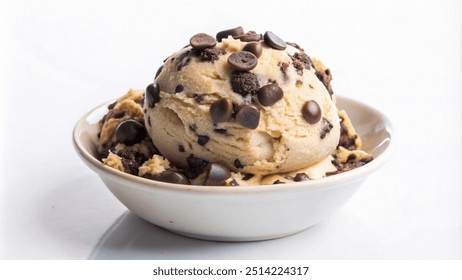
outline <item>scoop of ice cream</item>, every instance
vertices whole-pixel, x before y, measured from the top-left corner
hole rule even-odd
[[[316,164],[333,153],[338,145],[340,133],[340,121],[336,107],[311,58],[295,44],[287,44],[269,31],[263,36],[254,32],[226,36],[219,33],[217,39],[202,33],[192,37],[189,45],[170,56],[158,71],[154,83],[147,87],[144,105],[146,128],[156,148],[172,163],[181,168],[193,168],[196,161],[220,163],[232,171],[264,175],[294,171]]]

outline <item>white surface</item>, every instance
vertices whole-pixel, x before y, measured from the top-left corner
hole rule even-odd
[[[330,1],[319,3],[304,1],[254,1],[235,1],[228,7],[218,7],[215,0],[200,4],[168,0],[163,4],[133,1],[125,5],[76,1],[65,4],[57,1],[2,4],[1,31],[5,40],[1,51],[0,160],[1,207],[0,212],[0,259],[74,259],[99,258],[210,259],[462,259],[461,122],[461,24],[462,6],[460,1],[419,1],[418,5],[404,1],[356,2]],[[321,58],[332,70],[334,77],[333,85],[335,93],[358,99],[386,113],[394,123],[397,143],[394,156],[383,169],[368,179],[351,201],[329,220],[296,235],[271,241],[244,243],[224,243],[201,241],[179,236],[144,222],[128,212],[110,193],[96,175],[82,163],[72,148],[71,133],[76,120],[94,106],[124,93],[129,87],[144,88],[152,79],[161,61],[173,51],[186,44],[191,35],[200,32],[214,33],[238,25],[259,31],[271,30],[286,40],[299,42],[309,54]]]

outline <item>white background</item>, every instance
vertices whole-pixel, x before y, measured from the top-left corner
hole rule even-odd
[[[169,1],[129,1],[125,4],[91,1],[12,1],[2,4],[0,30],[3,38],[0,51],[0,259],[326,259],[462,259],[462,251],[461,128],[462,3],[457,1],[292,1]],[[96,175],[83,164],[73,150],[71,139],[72,129],[79,117],[97,105],[124,94],[130,87],[143,88],[150,83],[162,60],[187,43],[193,34],[201,32],[212,34],[238,25],[260,32],[271,30],[285,40],[298,42],[309,54],[322,59],[332,69],[334,93],[360,100],[384,112],[393,121],[395,148],[393,156],[385,167],[370,177],[348,204],[328,220],[294,236],[265,242],[233,243],[209,242],[182,237],[147,223],[133,215],[113,197]]]

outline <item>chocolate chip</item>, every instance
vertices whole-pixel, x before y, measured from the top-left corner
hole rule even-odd
[[[163,65],[159,67],[155,75],[155,78],[157,78],[162,71],[163,69]]]
[[[185,152],[185,150],[184,146],[180,144],[179,146],[178,144],[178,151],[181,152]]]
[[[258,34],[254,31],[250,31],[245,34],[234,36],[233,37],[234,39],[238,39],[243,42],[251,42],[255,41],[257,42],[263,39],[262,35],[260,34]]]
[[[170,170],[169,170],[162,172],[162,173],[155,177],[155,180],[169,183],[180,184],[189,184],[189,182],[187,178],[182,174],[181,173]]]
[[[204,95],[200,95],[196,94],[194,95],[194,99],[197,103],[201,104],[204,100],[205,96]]]
[[[199,33],[190,38],[190,44],[193,50],[203,50],[207,48],[211,48],[215,46],[217,42],[216,41],[213,37],[207,34],[203,33]]]
[[[297,173],[295,177],[294,176],[294,181],[297,182],[310,180],[310,179],[306,173]]]
[[[241,169],[245,167],[244,166],[240,161],[241,160],[237,159],[234,161],[234,166],[237,168]]]
[[[256,92],[260,87],[257,76],[254,74],[250,72],[236,72],[238,71],[232,73],[231,83],[233,91],[240,94],[244,96],[248,94],[255,94]]]
[[[214,129],[213,131],[216,133],[223,135],[227,135],[227,129]]]
[[[209,61],[213,62],[217,60],[218,60],[220,55],[226,54],[226,52],[224,49],[215,47],[216,48],[208,48],[204,49],[201,53],[201,59],[204,61]]]
[[[177,70],[179,71],[183,70],[181,69],[186,66],[190,63],[191,59],[189,56],[191,54],[191,50],[188,50],[181,53],[177,56],[177,59],[179,62],[177,66]]]
[[[257,42],[249,42],[251,43],[247,43],[242,50],[242,51],[246,51],[252,53],[258,58],[261,56],[263,48],[262,47],[261,43]]]
[[[116,153],[119,157],[121,157],[122,164],[124,168],[124,172],[134,175],[138,175],[138,170],[142,163],[149,159],[143,154],[139,152],[134,151],[131,149],[123,149]]]
[[[321,110],[317,102],[313,100],[309,100],[303,105],[302,109],[302,113],[304,118],[308,123],[313,124],[317,123],[321,118],[322,114]]]
[[[231,177],[231,173],[230,172],[227,168],[220,164],[216,163],[211,163],[207,168],[206,179],[204,183],[204,185],[211,186],[219,186],[224,185],[224,181],[230,177]]]
[[[264,35],[264,42],[269,46],[272,48],[279,50],[283,50],[286,49],[287,46],[285,42],[273,33],[271,31],[267,31]]]
[[[185,170],[184,169],[184,174],[187,178],[191,179],[196,178],[199,174],[203,173],[203,171],[208,164],[209,162],[193,155],[192,153],[187,159],[187,161],[189,168]]]
[[[244,34],[244,31],[242,27],[240,26],[237,27],[232,29],[230,29],[221,31],[216,34],[216,40],[219,42],[231,35],[232,36],[238,36]]]
[[[259,123],[260,117],[260,113],[258,109],[255,106],[246,104],[248,105],[244,105],[239,108],[235,117],[236,122],[247,128],[252,129],[253,129],[257,128]]]
[[[187,159],[188,166],[192,169],[201,170],[202,170],[207,166],[208,162],[208,161],[205,160],[195,156],[192,153]]]
[[[231,101],[225,98],[223,98],[218,100],[213,103],[212,104],[210,108],[210,112],[213,123],[218,124],[216,123],[225,122],[231,120],[233,112],[233,106]]]
[[[277,180],[272,183],[274,184],[283,184],[286,182],[279,181],[281,180]]]
[[[175,89],[175,93],[179,93],[183,91],[184,90],[184,86],[180,84],[178,84]]]
[[[151,121],[151,117],[152,116],[148,115],[148,121],[147,121],[149,126],[152,126]]]
[[[284,94],[282,89],[276,84],[269,84],[262,87],[258,90],[257,95],[259,102],[264,106],[271,106],[283,98]]]
[[[209,141],[209,137],[205,135],[199,135],[198,138],[197,143],[202,146],[204,146]]]
[[[241,71],[248,71],[253,69],[257,66],[258,60],[256,56],[252,53],[247,51],[239,51],[232,54],[228,57],[228,63],[235,69]]]
[[[142,140],[147,136],[147,133],[145,128],[144,125],[137,121],[133,120],[130,119],[123,122],[118,125],[116,129],[116,138],[118,142],[128,145],[132,145],[138,143]]]
[[[328,133],[330,132],[333,127],[333,126],[327,119],[323,117],[322,120],[322,126],[320,136],[321,139],[324,139],[327,134]]]
[[[156,103],[160,100],[160,89],[159,84],[155,83],[156,84],[152,83],[153,84],[148,85],[145,92],[145,99],[149,108],[154,108]]]

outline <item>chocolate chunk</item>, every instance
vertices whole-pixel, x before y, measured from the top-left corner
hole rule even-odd
[[[178,84],[175,89],[175,93],[179,93],[183,91],[184,90],[184,86],[180,84]]]
[[[257,42],[249,42],[251,43],[247,43],[242,50],[242,51],[246,51],[252,53],[258,58],[261,56],[263,49],[261,43]]]
[[[236,72],[238,71],[232,73],[231,83],[233,91],[240,94],[244,96],[248,94],[255,94],[256,92],[260,87],[257,76],[254,74],[250,72]]]
[[[177,56],[177,59],[179,62],[177,66],[177,71],[181,71],[183,67],[187,66],[190,63],[191,59],[189,56],[191,54],[191,50],[188,50],[181,53]]]
[[[320,136],[321,139],[324,139],[327,134],[328,133],[330,132],[333,127],[333,126],[327,119],[323,117],[322,120],[322,126]]]
[[[220,55],[226,54],[226,52],[224,49],[215,47],[216,48],[208,48],[204,49],[201,53],[201,59],[204,61],[209,61],[213,62],[217,60],[218,60]]]
[[[138,175],[138,170],[141,165],[149,158],[144,155],[144,154],[134,151],[131,149],[124,149],[116,153],[120,157],[121,157],[122,164],[124,168],[124,172],[134,175]]]
[[[249,71],[253,69],[257,66],[258,60],[256,56],[252,53],[247,51],[241,51],[231,54],[228,58],[228,63],[235,69],[241,71]]]
[[[144,125],[137,121],[133,120],[130,119],[123,122],[118,125],[116,129],[116,138],[118,142],[128,145],[132,145],[138,143],[142,140],[147,136],[147,133],[145,128]]]
[[[246,181],[254,177],[254,174],[248,173],[246,174],[244,174],[242,179]]]
[[[241,160],[237,159],[234,161],[234,166],[237,168],[241,169],[245,167],[244,166],[240,161]]]
[[[219,42],[231,35],[232,36],[238,36],[244,34],[244,31],[242,27],[240,26],[237,27],[232,29],[230,29],[221,31],[216,34],[216,40]]]
[[[189,184],[189,180],[182,174],[181,173],[170,170],[169,170],[162,172],[162,173],[155,177],[155,180],[169,183],[180,184]]]
[[[216,133],[223,135],[227,135],[227,129],[214,129],[213,131]]]
[[[213,37],[207,34],[203,33],[199,33],[190,38],[190,44],[193,50],[203,50],[207,48],[211,48],[215,46],[217,42],[216,41]]]
[[[208,161],[202,159],[191,154],[187,159],[188,166],[191,168],[196,169],[201,169],[205,168],[208,163]]]
[[[230,172],[227,168],[220,164],[216,163],[211,163],[207,168],[206,177],[206,181],[205,179],[204,185],[209,186],[220,186],[224,185],[225,180],[232,176]]]
[[[344,123],[344,120],[341,116],[340,119],[341,119],[340,126],[340,136],[338,146],[341,146],[349,150],[352,150],[357,149],[356,142],[357,135],[348,136],[349,131],[347,127],[346,127]]]
[[[264,35],[264,42],[269,46],[272,48],[279,50],[283,50],[286,49],[287,46],[285,42],[273,33],[271,31],[267,31]]]
[[[163,65],[159,67],[155,75],[155,78],[157,78],[162,71],[163,69]]]
[[[195,156],[192,153],[187,159],[187,164],[188,162],[189,169],[185,170],[185,174],[189,179],[194,178],[201,174],[209,162],[205,160]]]
[[[225,122],[231,120],[233,112],[233,106],[231,101],[225,98],[223,98],[218,100],[213,103],[212,104],[210,108],[210,112],[213,123],[218,124],[216,123]]]
[[[258,109],[255,106],[246,104],[240,107],[237,112],[235,118],[236,122],[247,128],[252,129],[256,129],[258,126],[260,118],[260,113]]]
[[[294,176],[294,181],[297,182],[310,180],[310,179],[306,173],[297,173],[295,177]]]
[[[299,70],[301,70],[304,68],[309,70],[313,67],[314,69],[314,67],[313,63],[311,59],[306,53],[302,52],[298,52],[291,56],[291,57],[294,62],[294,66],[295,66],[295,62],[297,62],[301,64],[302,69]],[[297,66],[296,68],[298,69]]]
[[[259,102],[264,106],[271,106],[283,98],[284,94],[282,89],[276,84],[269,84],[262,87],[258,90],[257,95]]]
[[[205,135],[199,135],[198,138],[197,143],[202,146],[204,146],[209,141],[209,137]]]
[[[234,39],[238,39],[243,42],[251,42],[255,41],[257,42],[263,39],[262,35],[260,34],[258,34],[254,31],[250,31],[245,34],[234,36],[233,37]]]
[[[180,144],[179,146],[178,144],[178,151],[181,152],[185,152],[185,150],[184,146]]]
[[[197,124],[193,123],[192,123],[190,124],[189,125],[189,129],[194,132],[197,130]]]
[[[153,84],[148,85],[145,92],[145,99],[149,108],[154,108],[156,103],[160,100],[160,89],[159,84],[155,83],[156,84],[152,83]]]
[[[302,113],[304,118],[308,123],[313,124],[317,123],[321,118],[322,114],[321,109],[316,101],[312,100],[308,100],[303,106],[302,109]]]
[[[287,70],[289,66],[289,63],[285,62],[279,62],[278,65],[279,66],[284,78],[284,81],[287,81],[289,79],[289,75],[287,74]]]

